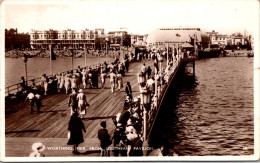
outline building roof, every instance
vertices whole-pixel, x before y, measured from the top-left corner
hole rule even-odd
[[[193,46],[189,43],[183,43],[181,46],[184,48],[193,48],[195,46]]]
[[[152,43],[161,42],[173,42],[178,43],[191,42],[192,38],[193,40],[196,35],[196,41],[199,42],[209,42],[209,38],[207,34],[204,32],[196,30],[177,30],[173,29],[165,30],[158,29],[150,33],[147,38],[147,42],[148,44]]]

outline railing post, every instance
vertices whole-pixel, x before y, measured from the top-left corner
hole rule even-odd
[[[144,129],[143,133],[144,141],[146,141],[147,137],[147,113],[146,108],[143,104],[143,108],[144,112],[143,111],[144,116],[143,121],[144,121],[143,124],[144,122],[144,126],[143,131]]]

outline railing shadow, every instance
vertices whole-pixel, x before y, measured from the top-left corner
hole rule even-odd
[[[102,119],[115,118],[117,116],[108,116],[104,117],[92,117],[84,118],[84,120],[91,120]]]
[[[6,131],[5,134],[18,133],[23,133],[34,132],[38,132],[41,130],[24,130],[20,131]]]

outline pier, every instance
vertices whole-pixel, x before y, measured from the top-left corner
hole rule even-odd
[[[27,157],[32,150],[31,145],[36,142],[42,142],[48,149],[44,151],[45,157],[60,156],[99,156],[100,152],[98,148],[100,143],[97,137],[97,133],[100,127],[100,121],[106,121],[109,134],[112,136],[115,129],[115,126],[112,119],[119,113],[123,111],[125,97],[126,97],[124,88],[128,80],[132,87],[133,97],[140,96],[140,91],[141,89],[137,74],[140,70],[143,63],[155,70],[154,65],[154,61],[149,59],[130,63],[129,70],[123,78],[124,86],[120,91],[111,92],[109,79],[107,79],[104,89],[85,89],[84,92],[90,105],[83,120],[87,132],[83,134],[85,142],[81,144],[80,143],[79,148],[80,155],[75,155],[69,150],[71,146],[67,145],[68,125],[70,117],[70,109],[68,106],[68,101],[69,95],[59,93],[45,96],[42,102],[43,104],[41,110],[42,112],[38,114],[37,113],[29,114],[29,103],[20,103],[6,106],[5,113],[5,129],[6,157]],[[164,76],[160,71],[157,75],[155,72],[155,79],[157,79],[155,86],[155,92],[150,104],[150,108],[144,107],[143,111],[143,124],[142,133],[145,141],[149,138],[158,113],[159,112],[161,103],[168,88],[175,75],[182,65],[187,66],[191,65],[193,68],[193,76],[195,72],[195,57],[191,56],[185,59],[183,55],[177,55],[177,57],[166,67],[166,59],[160,61],[160,67],[164,67],[168,70],[164,72]],[[162,83],[162,78],[164,78],[165,83]]]

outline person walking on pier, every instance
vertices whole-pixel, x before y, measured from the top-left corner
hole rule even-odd
[[[149,79],[152,73],[152,70],[150,66],[148,66],[147,71],[147,79]]]
[[[84,142],[82,130],[86,133],[86,130],[84,125],[82,121],[78,116],[78,112],[74,112],[70,119],[68,127],[69,133],[69,139],[67,144],[70,145],[74,145],[74,149],[72,153],[76,154],[80,154],[79,153],[77,150],[78,144],[82,143],[83,142]]]
[[[70,107],[71,105],[71,115],[76,112],[77,112],[78,105],[77,96],[76,89],[73,89],[71,95],[70,93],[68,105]]]
[[[127,82],[125,89],[126,94],[132,101],[133,96],[132,95],[132,89],[130,83],[131,82]]]
[[[81,88],[79,91],[79,94],[77,95],[78,107],[81,118],[83,119],[85,114],[86,114],[86,107],[90,105],[88,103],[86,97],[86,96]]]
[[[71,88],[73,89],[77,89],[77,81],[75,73],[72,77],[71,82]]]
[[[70,77],[69,71],[65,76],[65,81],[64,79],[65,83],[65,87],[66,93],[67,95],[71,86],[70,78],[69,75]]]
[[[60,81],[58,89],[58,92],[62,92],[61,91],[64,87],[65,80],[64,75],[62,72],[60,75]]]
[[[122,86],[123,88],[123,81],[122,74],[119,72],[117,75],[117,82],[118,90],[119,92]]]
[[[129,62],[127,57],[125,60],[125,64],[126,72],[128,72],[129,66]]]
[[[91,72],[93,72],[92,75],[92,80],[93,88],[98,88],[98,77],[97,70],[95,69]]]
[[[112,141],[110,139],[110,135],[108,134],[108,130],[106,128],[106,123],[107,122],[103,121],[100,123],[101,129],[98,130],[98,138],[100,141],[100,145],[102,149],[101,150],[101,156],[110,156],[110,152],[107,150],[108,146],[112,144]]]
[[[43,74],[41,80],[41,84],[44,89],[44,95],[47,95],[48,87],[48,83],[49,81],[46,75],[47,74]]]
[[[27,96],[25,100],[25,103],[28,99],[29,100],[30,108],[30,114],[34,113],[33,112],[33,109],[35,100],[35,96],[31,91]]]
[[[113,94],[115,85],[115,80],[116,76],[114,72],[113,73],[112,69],[109,75],[110,79],[111,91]]]
[[[143,75],[144,76],[145,76],[147,71],[147,67],[146,66],[144,62],[141,68],[141,72]]]
[[[38,114],[39,112],[40,114],[40,109],[42,105],[42,99],[40,94],[38,93],[35,94],[35,100]]]
[[[92,69],[90,68],[89,67],[89,72],[87,77],[88,79],[89,84],[90,84],[89,88],[93,88],[93,82],[92,75],[93,77],[92,73]]]
[[[26,82],[23,76],[22,75],[21,80],[20,87],[21,85],[23,91],[24,90],[26,89]]]
[[[83,88],[86,89],[86,88],[87,82],[86,84],[87,80],[86,82],[87,77],[86,79],[87,74],[86,69],[85,67],[82,72],[82,78]]]
[[[105,84],[106,79],[106,75],[105,71],[101,69],[101,73],[100,77],[101,81],[101,87],[103,90],[103,88]]]

